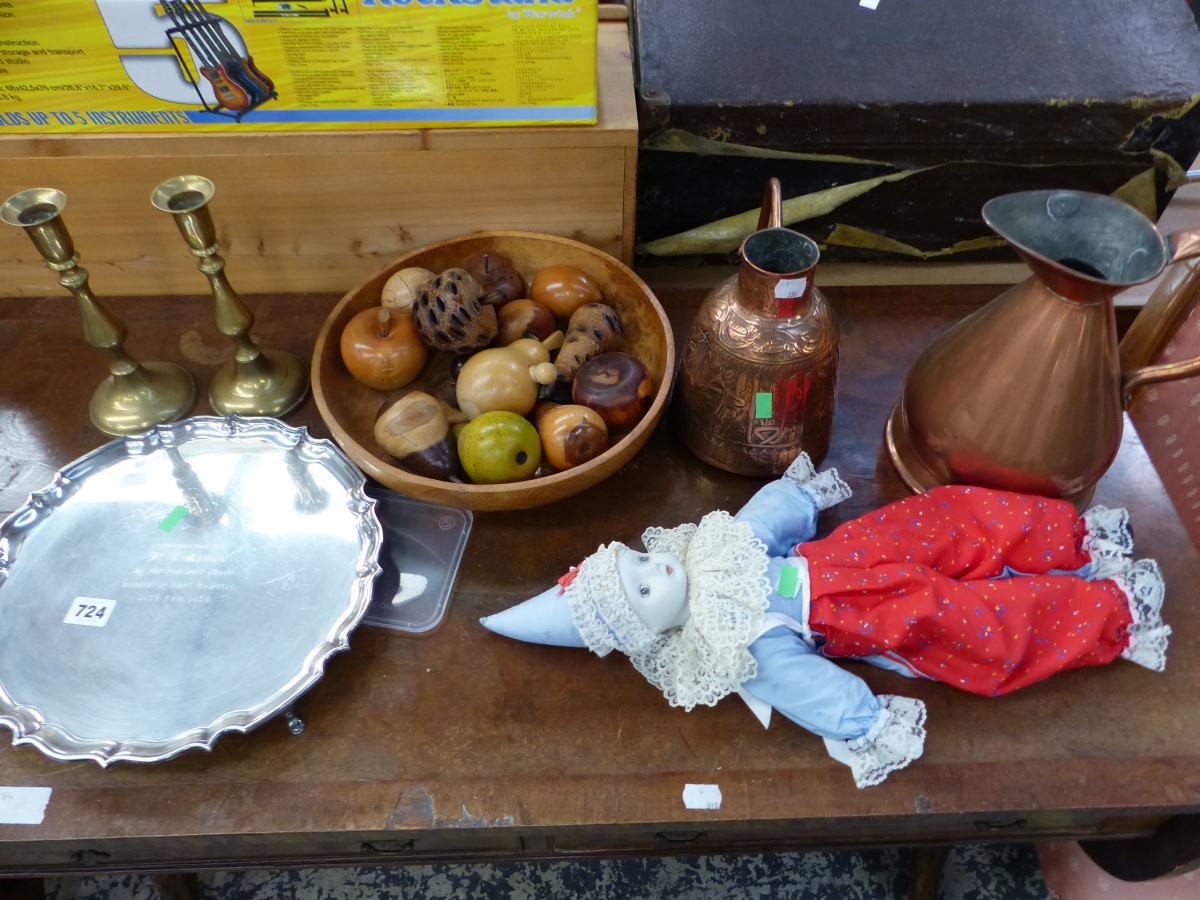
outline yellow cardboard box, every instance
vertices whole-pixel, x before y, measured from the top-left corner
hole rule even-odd
[[[596,0],[139,0],[0,0],[0,134],[295,131],[589,123],[596,122]]]

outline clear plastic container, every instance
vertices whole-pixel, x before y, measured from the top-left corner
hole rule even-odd
[[[383,542],[379,562],[383,570],[374,582],[372,601],[363,620],[367,624],[414,633],[426,632],[435,627],[444,616],[473,522],[472,512],[432,505],[413,500],[374,484],[369,484],[365,493],[377,501],[376,512],[383,528]]]

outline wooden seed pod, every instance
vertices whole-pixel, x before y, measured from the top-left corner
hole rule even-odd
[[[482,349],[496,337],[498,328],[495,309],[480,304],[481,288],[471,275],[459,268],[450,268],[437,275],[421,292],[415,301],[413,318],[422,339],[429,346],[447,353],[462,353]]]
[[[579,369],[584,363],[598,355],[622,350],[624,325],[617,313],[607,305],[599,303],[588,303],[578,308],[571,316],[563,346],[556,359],[555,366],[561,381],[568,383],[573,381]]]

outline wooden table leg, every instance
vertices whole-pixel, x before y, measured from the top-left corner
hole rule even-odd
[[[910,881],[910,900],[938,900],[941,874],[951,846],[919,846],[913,848]]]

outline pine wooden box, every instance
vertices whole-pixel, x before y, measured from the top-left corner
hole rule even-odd
[[[475,231],[513,229],[553,234],[581,241],[629,262],[632,258],[638,134],[629,46],[625,22],[601,22],[598,43],[598,123],[592,126],[573,126],[218,135],[0,136],[0,198],[30,187],[56,187],[70,199],[64,216],[98,295],[195,294],[208,290],[170,217],[151,207],[149,194],[161,180],[185,173],[209,177],[218,188],[211,207],[232,283],[239,292],[344,292],[401,254],[436,241]],[[54,277],[20,229],[0,228],[0,296],[46,296],[61,292]]]

